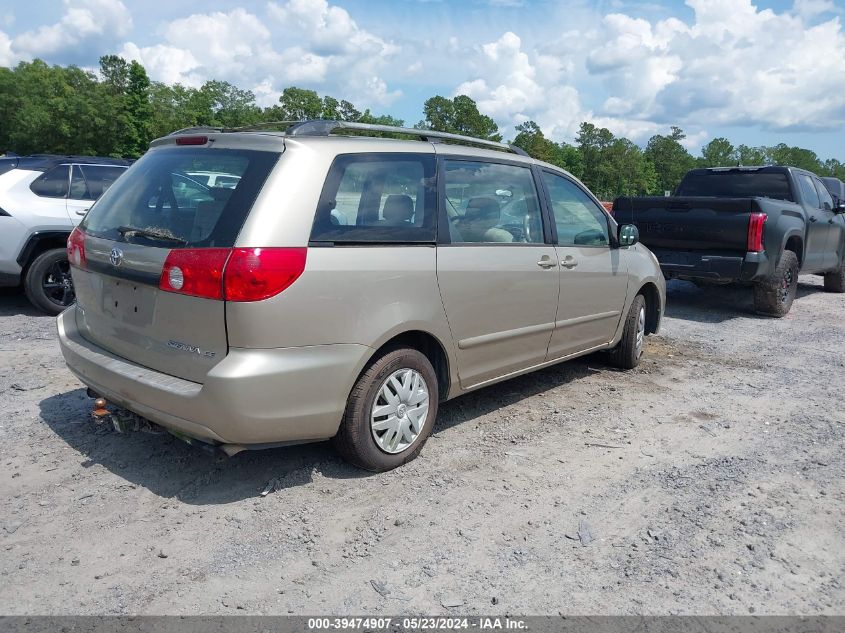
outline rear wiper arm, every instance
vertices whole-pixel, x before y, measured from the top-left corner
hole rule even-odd
[[[184,245],[188,242],[182,239],[162,232],[134,227],[126,226],[121,226],[116,229],[120,235],[125,237],[128,234],[136,235],[142,237],[163,241],[167,241]]]

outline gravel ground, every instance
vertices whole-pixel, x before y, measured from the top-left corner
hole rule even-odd
[[[90,422],[91,402],[60,359],[53,318],[36,315],[19,293],[0,297],[0,614],[321,614],[477,613],[568,614],[845,614],[844,415],[838,399],[845,377],[845,295],[824,294],[818,277],[802,277],[797,300],[787,318],[778,321],[752,315],[749,291],[729,288],[702,289],[672,281],[662,334],[649,339],[647,354],[639,369],[625,373],[609,369],[598,354],[466,395],[441,407],[440,421],[420,458],[395,472],[367,475],[342,463],[327,444],[245,453],[230,459],[210,456],[167,435],[119,434]],[[270,481],[277,490],[259,496]]]

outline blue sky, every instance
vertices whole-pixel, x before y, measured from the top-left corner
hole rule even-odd
[[[38,57],[54,63],[96,68],[98,56],[113,52],[142,62],[154,80],[199,85],[207,79],[223,79],[252,90],[263,105],[275,102],[284,86],[296,85],[353,101],[356,105],[400,117],[410,124],[420,120],[422,102],[431,95],[469,94],[511,137],[516,124],[532,118],[555,140],[572,140],[580,122],[586,119],[642,144],[676,124],[687,132],[687,146],[695,153],[709,140],[720,135],[751,146],[783,142],[812,149],[824,158],[845,158],[845,0],[693,0],[665,2],[622,0],[577,0],[569,2],[518,0],[273,0],[269,1],[169,0],[35,0],[28,2],[1,0],[0,5],[0,66]]]

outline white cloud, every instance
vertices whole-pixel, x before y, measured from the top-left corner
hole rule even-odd
[[[548,56],[536,55],[534,63],[522,48],[522,41],[514,32],[506,32],[496,41],[479,46],[475,67],[481,77],[461,83],[455,90],[455,94],[464,94],[476,100],[481,111],[502,123],[506,134],[513,134],[512,126],[533,118],[551,137],[572,136],[580,123],[579,116],[581,109],[578,91],[569,85],[548,85],[537,77],[547,78],[548,73],[537,74],[537,64],[547,70],[563,72]]]
[[[15,56],[12,51],[11,46],[11,40],[7,34],[0,30],[0,66],[12,66],[15,61]]]
[[[65,10],[60,20],[50,25],[44,25],[35,30],[22,33],[13,39],[12,47],[19,58],[28,58],[50,55],[58,52],[77,48],[88,43],[92,40],[105,40],[112,41],[127,34],[132,26],[132,19],[129,11],[121,0],[63,0]]]
[[[147,47],[140,47],[129,41],[118,54],[125,59],[137,61],[144,66],[149,76],[159,81],[170,84],[179,83],[186,86],[197,87],[203,83],[203,78],[196,72],[199,68],[200,64],[190,51],[175,47],[161,44]]]

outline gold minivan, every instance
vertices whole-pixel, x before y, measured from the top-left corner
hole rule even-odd
[[[536,369],[599,350],[624,369],[638,365],[646,336],[659,330],[665,302],[665,282],[655,257],[639,242],[635,226],[620,226],[578,180],[559,168],[534,160],[513,146],[438,132],[315,120],[291,125],[284,132],[192,128],[158,140],[95,204],[67,242],[77,302],[57,318],[61,347],[69,368],[95,394],[183,437],[217,446],[228,452],[333,438],[342,456],[362,468],[383,472],[415,458],[433,428],[439,402]],[[195,173],[228,175],[227,186],[215,186]],[[374,137],[379,133],[409,136],[408,140]]]

